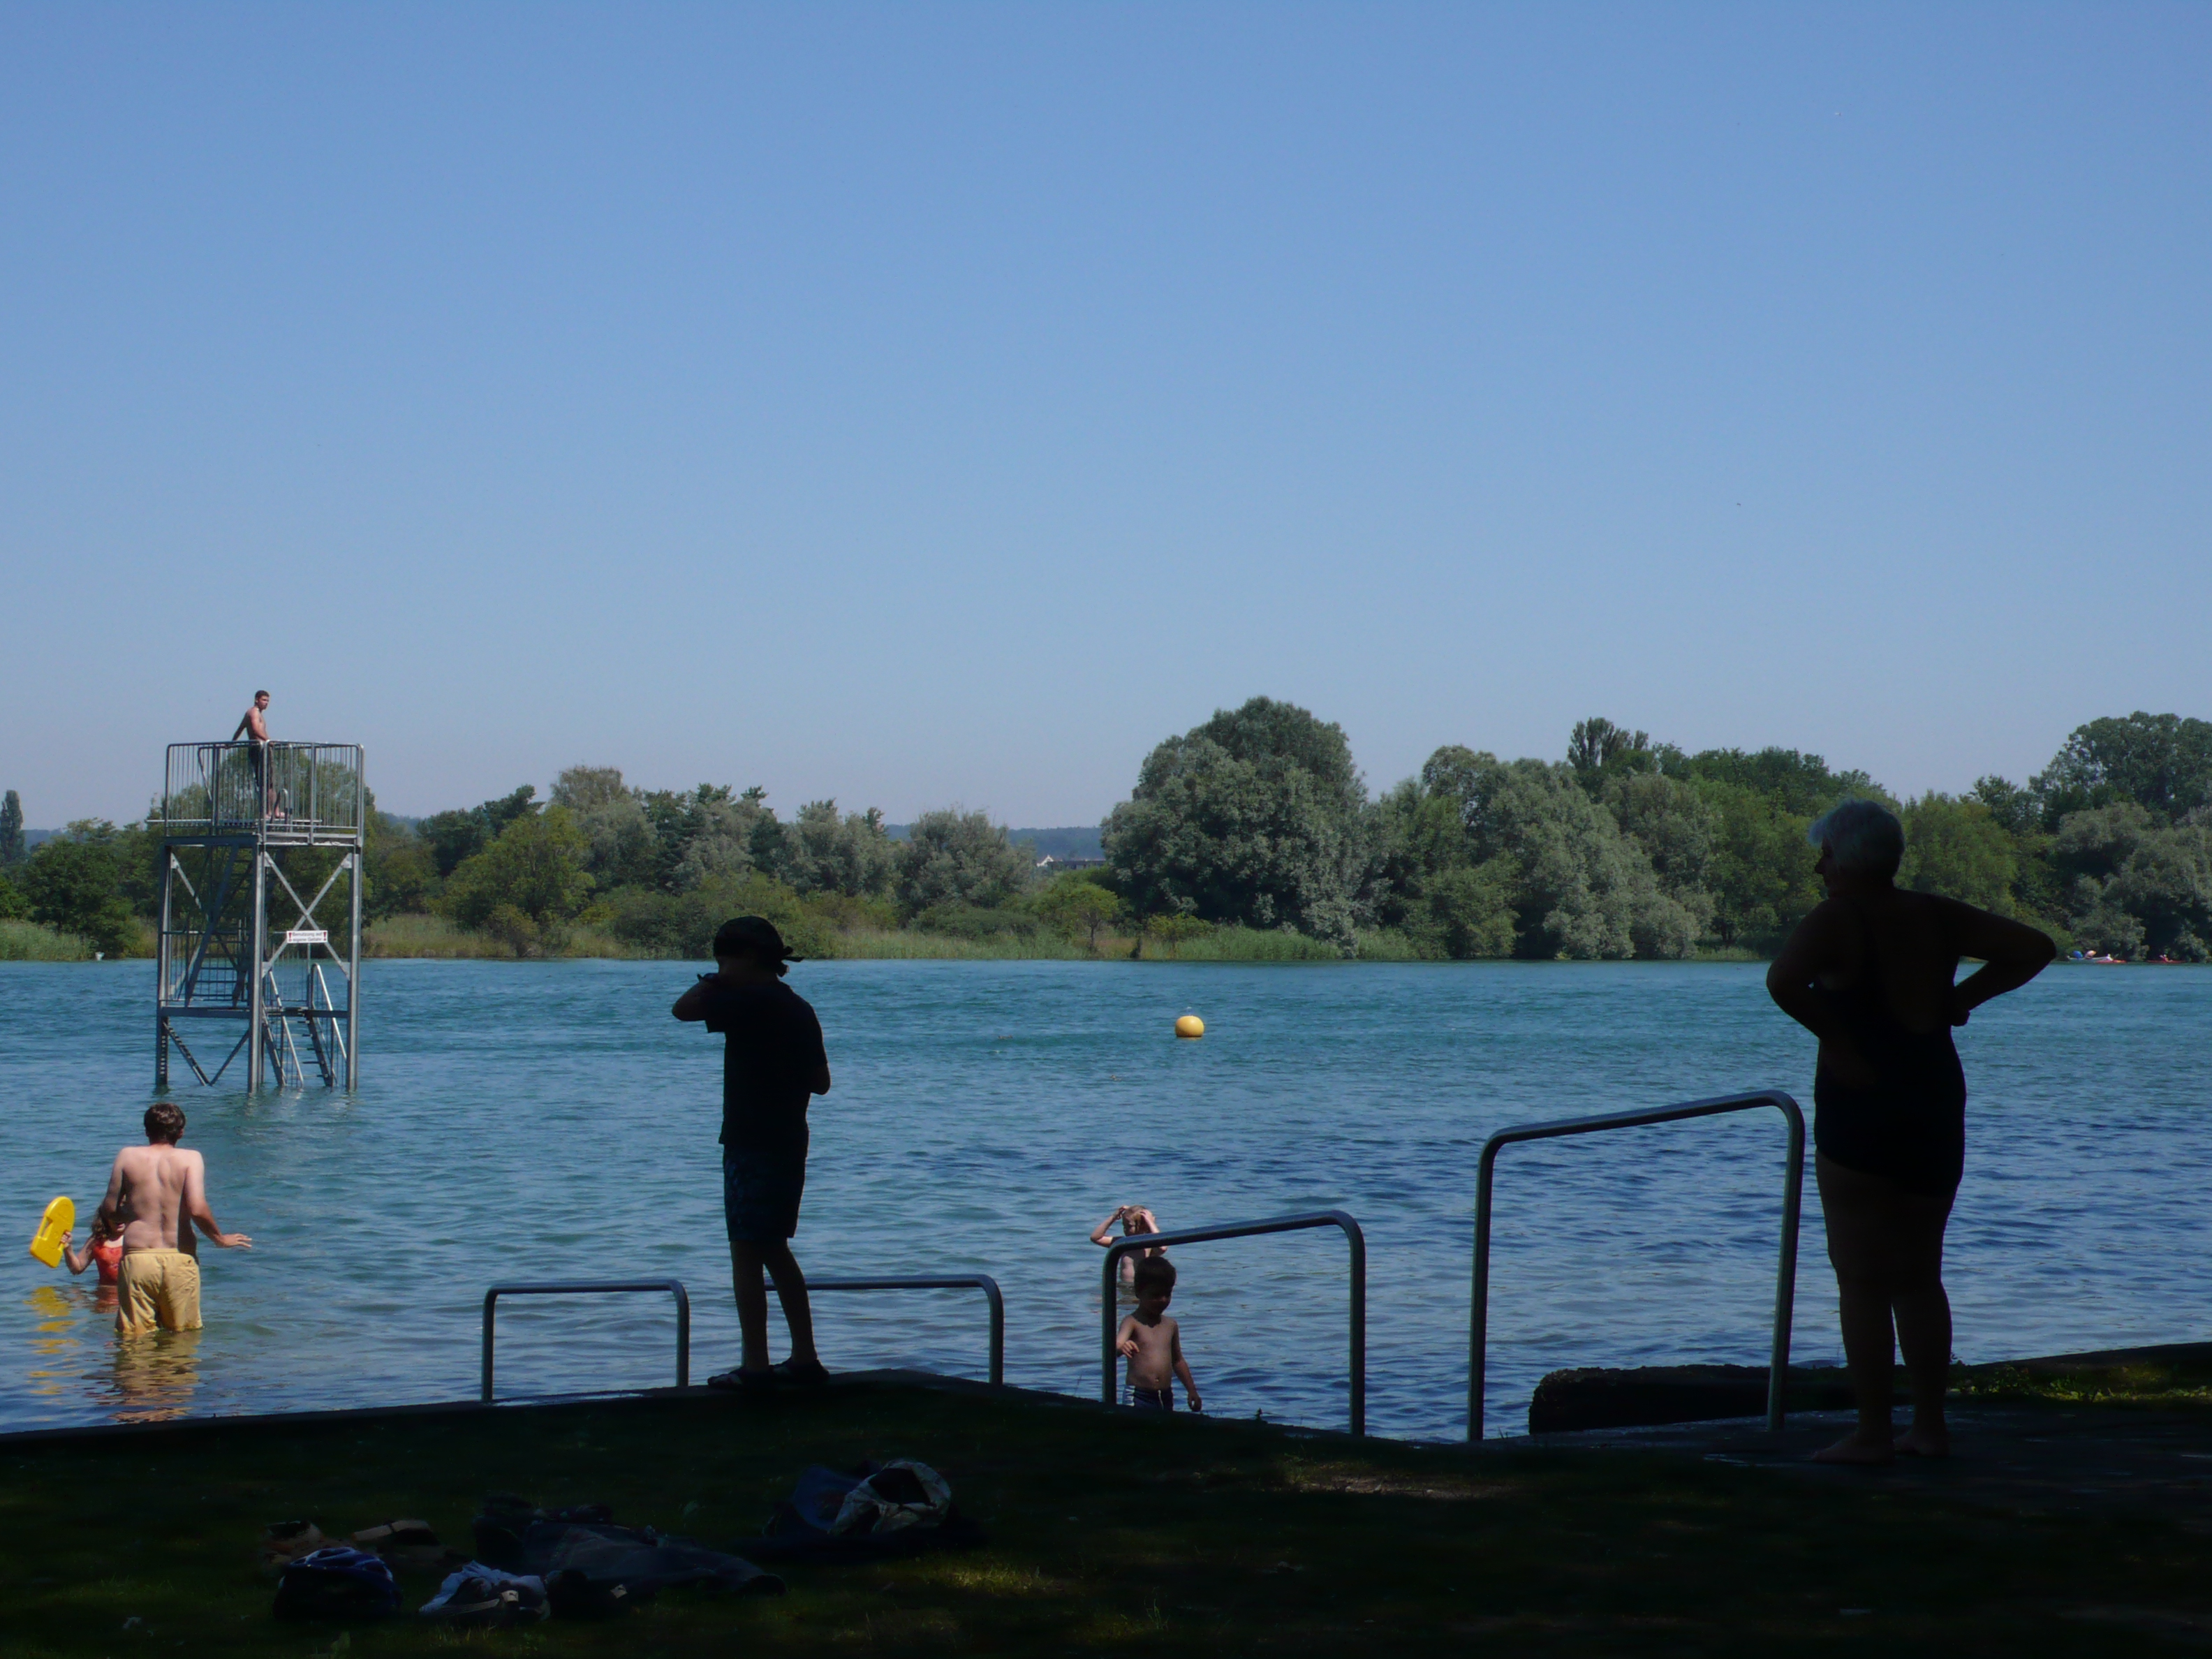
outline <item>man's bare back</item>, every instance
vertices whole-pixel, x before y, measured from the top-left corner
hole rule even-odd
[[[247,1235],[222,1233],[213,1216],[206,1196],[204,1160],[199,1153],[172,1144],[157,1142],[123,1148],[116,1157],[103,1208],[124,1224],[123,1242],[125,1255],[139,1250],[172,1249],[196,1254],[193,1223],[217,1244],[228,1248],[252,1248]]]

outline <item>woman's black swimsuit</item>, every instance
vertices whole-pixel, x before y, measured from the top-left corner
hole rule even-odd
[[[1877,944],[1863,917],[1858,917],[1865,944],[1864,967],[1856,984],[1845,990],[1818,989],[1881,1081],[1870,1087],[1848,1087],[1816,1071],[1814,1139],[1818,1152],[1846,1168],[1885,1177],[1913,1192],[1947,1197],[1955,1193],[1963,1172],[1966,1083],[1948,1025],[1924,1034],[1907,1030],[1888,1009]]]

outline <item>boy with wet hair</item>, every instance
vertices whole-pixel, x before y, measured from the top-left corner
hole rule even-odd
[[[702,1024],[725,1039],[722,1133],[725,1210],[743,1348],[739,1367],[709,1377],[710,1387],[754,1388],[787,1382],[817,1385],[828,1379],[816,1352],[805,1277],[790,1249],[803,1194],[809,1138],[806,1115],[811,1096],[829,1093],[831,1083],[818,1022],[811,1006],[782,982],[793,957],[775,927],[764,918],[744,915],[724,923],[713,941],[717,972],[699,978],[672,1007],[676,1019]],[[790,1330],[790,1354],[781,1364],[769,1364],[764,1271],[774,1282]]]
[[[1135,1311],[1123,1320],[1117,1338],[1117,1348],[1128,1360],[1127,1376],[1133,1404],[1141,1409],[1173,1410],[1172,1382],[1182,1381],[1190,1411],[1202,1411],[1201,1399],[1180,1346],[1179,1322],[1165,1314],[1176,1281],[1176,1268],[1164,1255],[1139,1260],[1134,1273]]]

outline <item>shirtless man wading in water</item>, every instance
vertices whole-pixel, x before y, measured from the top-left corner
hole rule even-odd
[[[201,1328],[198,1267],[191,1226],[196,1224],[218,1247],[251,1249],[247,1235],[221,1231],[207,1200],[203,1156],[176,1145],[185,1126],[185,1114],[173,1103],[160,1103],[148,1109],[143,1120],[148,1145],[123,1148],[117,1155],[100,1212],[123,1224],[123,1255],[118,1271],[117,1331],[131,1336],[159,1328],[179,1331]]]

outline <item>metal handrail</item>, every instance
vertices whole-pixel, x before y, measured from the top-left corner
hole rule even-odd
[[[291,843],[359,845],[364,830],[363,747],[356,744],[282,741],[223,741],[172,744],[166,751],[161,821],[162,833],[171,840],[197,841],[225,836]]]
[[[1482,1435],[1492,1188],[1496,1159],[1503,1146],[1517,1142],[1557,1138],[1709,1116],[1772,1105],[1784,1114],[1789,1130],[1768,1396],[1767,1427],[1778,1431],[1784,1422],[1784,1389],[1789,1356],[1803,1163],[1804,1125],[1802,1111],[1790,1096],[1780,1091],[1763,1091],[1685,1103],[1677,1105],[1509,1127],[1492,1134],[1483,1146],[1479,1169],[1470,1334],[1470,1370],[1468,1389],[1468,1439],[1477,1441]]]
[[[494,1399],[494,1358],[495,1306],[500,1296],[594,1294],[630,1292],[672,1292],[676,1301],[678,1321],[676,1361],[677,1387],[689,1387],[690,1312],[688,1293],[681,1281],[673,1279],[622,1281],[574,1281],[532,1284],[498,1284],[489,1288],[483,1298],[480,1398],[488,1404]]]
[[[1116,1397],[1117,1269],[1120,1258],[1128,1253],[1210,1241],[1334,1226],[1345,1232],[1350,1249],[1349,1359],[1350,1363],[1349,1413],[1352,1435],[1365,1435],[1365,1250],[1364,1235],[1357,1221],[1346,1212],[1332,1210],[1174,1232],[1130,1235],[1108,1243],[1103,1279],[1101,1403],[1114,1404]]]
[[[994,1386],[1003,1383],[1005,1319],[1003,1298],[996,1280],[988,1275],[977,1273],[934,1276],[903,1276],[855,1278],[807,1278],[805,1285],[810,1294],[816,1291],[844,1291],[920,1289],[981,1289],[985,1294],[989,1309],[988,1380]],[[774,1291],[773,1280],[766,1281],[768,1289]]]

